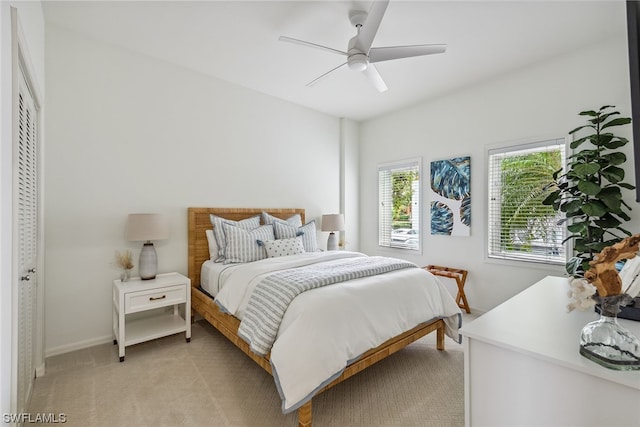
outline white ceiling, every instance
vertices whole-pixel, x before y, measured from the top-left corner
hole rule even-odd
[[[384,46],[438,43],[448,43],[447,53],[378,63],[377,68],[389,87],[388,92],[378,93],[360,73],[343,67],[313,87],[305,86],[313,79],[344,62],[344,57],[320,50],[278,41],[280,34],[346,51],[348,40],[356,34],[348,19],[349,9],[369,10],[371,1],[75,1],[65,2],[49,0],[44,2],[46,25],[54,24],[118,46],[173,63],[279,98],[339,117],[364,120],[539,62],[626,32],[625,3],[619,0],[593,1],[390,1],[373,46]]]

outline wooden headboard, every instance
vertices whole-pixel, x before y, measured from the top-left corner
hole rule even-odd
[[[206,231],[212,229],[212,225],[210,219],[210,213],[230,220],[236,221],[259,215],[264,211],[274,216],[282,219],[286,219],[295,214],[300,214],[303,224],[305,223],[305,210],[296,208],[278,209],[244,208],[202,208],[190,207],[188,210],[188,275],[191,280],[191,286],[196,287],[200,287],[200,276],[202,263],[209,259],[209,252]]]

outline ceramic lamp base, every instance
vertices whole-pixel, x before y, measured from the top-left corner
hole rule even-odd
[[[139,273],[142,280],[147,280],[154,279],[156,275],[157,271],[157,256],[156,251],[154,246],[152,242],[148,242],[144,244],[140,254],[139,265]]]
[[[338,250],[338,240],[336,234],[332,231],[329,235],[327,243],[327,250],[329,251],[333,251]]]

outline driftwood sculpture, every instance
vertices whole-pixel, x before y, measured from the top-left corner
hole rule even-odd
[[[605,248],[589,263],[590,269],[586,271],[584,277],[597,288],[599,296],[603,297],[613,295],[617,295],[622,293],[622,281],[615,267],[616,262],[621,260],[634,258],[638,252],[640,243],[640,234],[636,234],[628,237],[613,245]]]

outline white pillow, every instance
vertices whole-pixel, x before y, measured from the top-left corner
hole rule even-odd
[[[224,231],[226,242],[224,264],[253,262],[268,257],[263,243],[275,239],[272,225],[264,225],[249,231],[223,221],[222,228]]]
[[[303,253],[305,253],[301,237],[295,237],[293,238],[283,239],[263,242],[266,249],[268,259],[269,258],[286,256]]]
[[[219,251],[216,240],[214,236],[213,230],[207,230],[205,231],[208,244],[210,258],[213,262],[217,259],[219,255]]]

